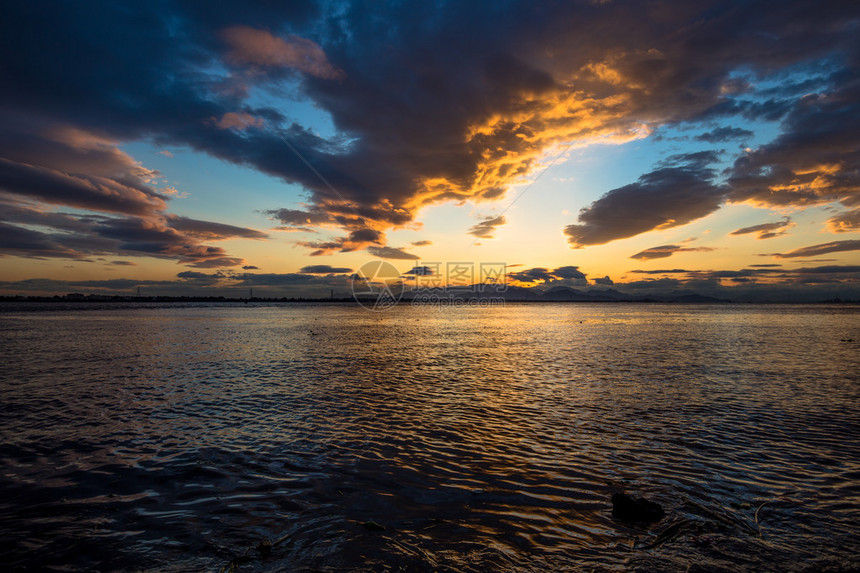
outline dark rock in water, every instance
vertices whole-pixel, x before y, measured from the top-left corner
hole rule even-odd
[[[374,521],[368,521],[361,524],[366,528],[371,531],[384,531],[386,528],[382,525]]]
[[[261,558],[265,560],[270,556],[272,549],[272,543],[268,539],[264,539],[256,545],[256,549]]]
[[[662,519],[665,515],[663,508],[658,504],[641,497],[636,499],[624,493],[615,493],[612,497],[613,510],[612,514],[615,518],[626,521],[647,523],[656,522]]]

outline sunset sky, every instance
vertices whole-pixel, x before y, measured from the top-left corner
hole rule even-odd
[[[817,297],[860,295],[860,2],[668,2],[594,0],[575,2],[245,2],[230,8],[210,2],[17,2],[4,5],[0,73],[0,294],[130,293],[242,295],[252,286],[259,296],[327,296],[331,289],[347,294],[350,274],[370,260],[385,258],[404,273],[428,263],[506,263],[510,282],[520,286],[604,288],[643,292],[685,289],[713,294],[783,293]]]

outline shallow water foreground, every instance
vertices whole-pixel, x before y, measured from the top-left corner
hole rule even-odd
[[[38,312],[0,312],[0,552],[4,570],[277,571],[281,570],[536,571],[552,570],[779,571],[850,570],[858,565],[860,505],[860,307],[844,305],[785,306],[781,305],[510,304],[506,307],[419,309],[403,306],[376,313],[348,305],[251,305],[40,308]],[[663,505],[667,517],[650,526],[614,520],[609,498],[616,490],[644,496]]]

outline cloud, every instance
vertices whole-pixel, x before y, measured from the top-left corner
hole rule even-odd
[[[278,220],[285,225],[291,226],[296,225],[319,225],[331,223],[332,219],[327,213],[321,212],[310,212],[299,210],[282,208],[264,211],[265,214]]]
[[[117,142],[107,135],[47,120],[36,120],[37,131],[29,132],[20,118],[12,117],[0,106],[0,117],[8,120],[4,129],[0,129],[0,151],[6,158],[0,158],[0,217],[9,224],[38,225],[40,230],[34,235],[19,227],[7,226],[6,233],[16,237],[15,247],[10,243],[0,248],[0,253],[12,256],[82,258],[91,254],[107,255],[155,256],[161,258],[173,258],[193,264],[219,259],[225,266],[241,259],[229,256],[221,249],[210,250],[200,242],[236,237],[264,239],[267,235],[250,229],[167,214],[169,194],[154,189],[161,175],[157,171],[146,169],[117,147]],[[90,213],[69,214],[52,211],[63,206]],[[133,235],[139,238],[142,232],[148,235],[147,244],[125,239]],[[30,237],[31,247],[21,242],[26,235]]]
[[[847,206],[860,204],[860,186],[856,177],[860,169],[860,156],[856,151],[860,144],[860,83],[856,78],[828,92],[808,94],[796,101],[783,124],[783,132],[772,142],[743,154],[734,162],[728,182],[731,187],[730,200],[737,202],[745,201],[764,206],[805,206],[840,201]]]
[[[252,229],[234,226],[227,224],[193,219],[187,217],[168,215],[167,222],[170,227],[201,240],[222,240],[236,238],[241,238],[263,240],[269,238],[266,234]]]
[[[435,274],[435,269],[431,267],[427,266],[416,266],[404,273],[404,275],[421,276],[431,276]]]
[[[860,250],[860,240],[841,240],[815,245],[800,248],[787,253],[779,253],[773,254],[774,257],[783,259],[790,258],[816,256],[836,252],[843,252],[847,251]]]
[[[148,188],[136,176],[121,180],[86,174],[72,174],[41,166],[14,162],[0,157],[0,189],[7,192],[32,198],[51,204],[59,204],[83,209],[139,215],[145,215],[164,210],[166,206],[165,197]]]
[[[372,255],[380,258],[389,259],[416,260],[420,258],[416,255],[406,252],[400,248],[396,248],[385,246],[368,246],[367,251]]]
[[[527,283],[542,283],[549,285],[583,286],[588,284],[586,274],[579,270],[579,266],[563,266],[552,270],[541,267],[537,267],[515,272],[508,272],[508,278],[518,282]]]
[[[553,280],[555,278],[552,273],[545,268],[541,267],[537,267],[526,270],[508,273],[508,278],[517,281],[525,283],[545,282]]]
[[[496,217],[486,217],[480,222],[471,227],[468,233],[469,234],[479,238],[488,239],[493,239],[496,227],[506,224],[506,220],[504,216],[501,215]]]
[[[709,143],[719,143],[734,140],[749,138],[755,135],[753,132],[742,128],[722,127],[709,132],[706,132],[698,135],[694,138],[695,140]]]
[[[258,270],[259,268],[259,267],[252,265],[243,265],[242,268],[244,270]]]
[[[312,265],[303,267],[300,271],[301,273],[312,274],[342,274],[351,272],[351,268],[341,267],[333,267],[329,265]]]
[[[310,148],[311,162],[343,197],[338,197],[322,182],[303,178],[314,192],[313,201],[327,210],[387,200],[408,221],[420,206],[440,201],[499,197],[512,182],[519,181],[535,169],[542,154],[554,145],[601,137],[620,142],[645,135],[648,125],[688,121],[716,115],[778,118],[790,108],[790,102],[747,100],[741,82],[729,76],[739,66],[751,66],[761,73],[826,55],[823,42],[832,47],[848,38],[847,31],[834,43],[832,14],[806,14],[800,6],[793,6],[777,21],[761,7],[747,6],[706,14],[692,8],[680,9],[661,24],[680,31],[674,36],[654,36],[641,26],[632,34],[630,22],[650,21],[650,14],[635,7],[570,8],[571,14],[524,12],[518,4],[502,8],[491,18],[478,8],[460,7],[436,25],[426,14],[409,14],[388,4],[373,19],[354,11],[344,22],[350,31],[346,41],[326,46],[326,53],[347,74],[343,83],[309,82],[310,92],[355,138],[348,152],[322,155]],[[697,217],[715,210],[719,203],[705,192],[705,207],[680,209],[682,215]],[[400,225],[383,212],[369,225]],[[398,48],[396,55],[372,40],[382,36]],[[795,21],[807,22],[803,36],[795,33]],[[421,46],[442,46],[429,57]],[[397,19],[397,29],[385,26],[386,18]],[[541,25],[540,41],[529,31]],[[442,77],[450,88],[434,89]],[[390,121],[372,121],[382,112]],[[567,26],[546,25],[553,21],[566,21]],[[716,130],[711,138],[733,134]],[[415,73],[414,62],[421,62],[421,74]],[[777,47],[793,41],[788,51]]]
[[[418,240],[420,241],[415,241],[410,244],[414,247],[419,247],[432,245],[432,241],[426,240]]]
[[[37,205],[26,203],[5,203],[0,199],[0,215],[6,222],[2,227],[5,240],[0,245],[0,254],[33,258],[48,258],[52,257],[82,259],[95,255],[145,256],[172,260],[196,266],[235,266],[244,262],[241,258],[231,257],[223,248],[202,244],[199,236],[210,238],[228,238],[234,236],[246,236],[258,238],[255,231],[218,223],[166,216],[153,215],[148,217],[116,216],[97,214],[81,215],[41,210]],[[172,227],[178,221],[180,227],[190,227],[190,232]],[[44,230],[30,229],[21,225],[36,226]]]
[[[597,285],[614,285],[615,283],[611,280],[609,276],[605,276],[605,277],[592,279],[593,283]]]
[[[780,222],[766,223],[738,229],[729,234],[734,236],[754,233],[758,233],[757,239],[765,239],[772,238],[784,235],[788,229],[795,226],[790,217],[786,217]]]
[[[674,254],[680,252],[709,252],[716,249],[708,247],[683,247],[679,245],[665,245],[648,248],[629,257],[633,259],[649,260],[669,257]]]
[[[212,118],[211,119],[219,129],[231,129],[242,130],[250,128],[262,128],[264,124],[264,119],[245,112],[227,112],[218,119]]]
[[[229,49],[224,58],[230,64],[239,67],[249,65],[253,66],[279,68],[292,68],[315,77],[327,79],[342,77],[343,73],[332,66],[320,46],[308,39],[293,35],[283,38],[274,36],[266,30],[256,29],[246,26],[234,26],[223,30],[220,35]]]
[[[641,274],[648,274],[652,275],[661,274],[687,274],[693,272],[688,270],[682,269],[662,269],[646,270],[638,269],[629,271],[630,273]]]
[[[578,266],[564,266],[555,269],[552,273],[554,277],[562,279],[585,279],[586,275],[580,271]]]
[[[26,257],[31,258],[60,258],[83,259],[85,254],[63,244],[59,237],[50,235],[42,232],[0,222],[0,254]]]
[[[244,261],[243,259],[234,257],[210,256],[197,256],[192,255],[183,261],[189,266],[197,268],[220,268],[238,266],[242,265]]]
[[[635,183],[611,190],[604,196],[579,212],[579,224],[568,225],[564,231],[571,246],[575,248],[603,244],[618,239],[630,237],[652,230],[669,228],[685,224],[709,214],[718,209],[723,200],[725,190],[711,181],[715,175],[709,165],[718,159],[716,153],[709,152],[684,155],[671,158],[660,168],[644,175]]]
[[[364,248],[373,245],[380,245],[384,240],[384,234],[376,230],[369,228],[358,228],[345,237],[337,237],[328,241],[307,241],[296,243],[315,250],[310,256],[328,255],[337,252],[350,252]]]
[[[829,219],[827,226],[829,231],[835,233],[852,232],[860,230],[860,208],[855,209],[843,212]]]

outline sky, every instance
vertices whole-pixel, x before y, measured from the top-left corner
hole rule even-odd
[[[860,2],[719,2],[590,0],[557,2],[245,2],[230,7],[211,2],[7,2],[0,30],[0,295],[82,293],[239,296],[252,288],[258,297],[348,295],[351,276],[366,263],[384,259],[416,283],[427,268],[443,283],[450,263],[504,265],[509,285],[547,289],[559,286],[629,292],[696,292],[740,300],[860,298]]]

